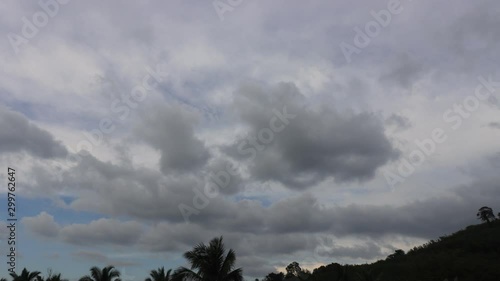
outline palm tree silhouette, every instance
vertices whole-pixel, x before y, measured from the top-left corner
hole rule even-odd
[[[184,255],[191,265],[191,269],[180,267],[174,272],[173,279],[175,281],[185,281],[189,280],[196,281],[243,281],[242,273],[242,269],[238,268],[233,270],[236,258],[235,256],[235,252],[231,249],[226,253],[222,237],[211,239],[208,245],[201,243],[193,248],[193,250],[186,252]]]
[[[158,268],[158,270],[151,270],[150,274],[151,278],[146,278],[145,281],[170,281],[171,279],[171,273],[172,269],[170,269],[165,273],[164,267],[160,267],[162,268]]]
[[[10,275],[13,279],[13,281],[34,281],[38,280],[39,276],[41,272],[37,271],[30,272],[25,268],[24,268],[21,273],[21,275],[17,275],[16,273],[10,273]]]
[[[79,281],[121,281],[120,277],[120,273],[114,266],[110,265],[110,266],[105,267],[101,270],[99,267],[95,267],[95,266],[90,269],[91,275],[87,275],[79,279]]]
[[[62,279],[61,277],[61,273],[57,273],[59,274],[51,274],[44,280],[47,281],[69,281],[66,279]]]

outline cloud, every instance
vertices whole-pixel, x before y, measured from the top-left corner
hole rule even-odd
[[[193,5],[184,0],[146,3],[102,4],[97,12],[84,1],[60,6],[60,12],[14,57],[8,42],[0,47],[3,64],[0,103],[8,106],[0,109],[0,161],[5,165],[19,165],[20,200],[28,195],[32,200],[52,200],[56,207],[48,214],[40,207],[35,216],[23,218],[23,228],[60,249],[61,258],[75,246],[82,249],[70,255],[80,261],[115,262],[104,250],[119,249],[124,255],[139,249],[147,255],[179,256],[197,244],[223,234],[228,246],[236,250],[238,266],[243,266],[245,274],[260,277],[294,259],[307,260],[318,246],[315,236],[328,234],[336,240],[320,261],[356,262],[384,257],[388,249],[409,247],[479,222],[474,215],[481,205],[498,206],[498,145],[495,141],[497,109],[481,106],[471,118],[463,118],[465,128],[449,133],[447,142],[437,147],[435,153],[393,192],[387,191],[381,169],[400,154],[390,143],[397,138],[400,151],[411,151],[415,139],[421,139],[442,123],[442,111],[474,92],[478,75],[498,77],[497,51],[499,47],[498,1],[483,0],[454,3],[414,1],[403,5],[404,9],[347,65],[338,43],[353,41],[354,27],[364,28],[373,11],[387,8],[387,1],[366,1],[365,9],[356,9],[350,2],[320,1],[316,5],[290,0],[285,6],[278,2],[268,3],[264,12],[260,4],[248,2],[225,14],[224,24],[210,5]],[[103,116],[118,121],[112,105],[114,99],[122,100],[157,62],[168,66],[170,75],[136,108],[130,107],[130,124],[116,122],[117,130],[105,136],[105,143],[77,161],[67,161],[59,179],[52,164],[68,154],[64,146],[78,143],[83,132],[96,127]],[[192,206],[197,194],[206,187],[208,174],[225,170],[228,163],[235,164],[239,173],[231,176],[231,183],[185,224],[178,207],[181,202]],[[0,20],[3,33],[21,32],[23,16],[29,19],[40,7],[37,3],[18,6],[13,1]],[[281,125],[275,111],[296,115],[266,145],[257,138],[269,132],[271,119]],[[77,214],[90,212],[95,220],[60,225],[68,209]],[[40,243],[26,240],[27,246],[36,250]],[[415,91],[418,85],[425,86],[425,93]],[[37,158],[23,160],[22,153]],[[150,270],[145,262],[141,275]],[[0,235],[8,234],[3,223]],[[50,132],[36,125],[39,120]]]
[[[45,212],[41,212],[40,214],[34,217],[24,217],[21,222],[32,232],[43,237],[52,238],[57,236],[61,228],[55,221],[53,216]]]
[[[399,131],[408,129],[412,127],[412,123],[408,117],[398,114],[392,113],[385,121],[385,123],[389,126],[393,126]]]
[[[87,224],[73,224],[61,226],[55,222],[53,216],[45,212],[41,212],[40,214],[34,217],[27,217],[23,218],[22,223],[33,233],[42,237],[49,238],[56,238],[71,244],[86,246],[110,244],[113,245],[130,245],[136,242],[143,231],[143,225],[137,222],[131,221],[123,222],[116,220],[103,218],[92,221]]]
[[[140,235],[143,231],[143,227],[140,223],[132,221],[123,222],[112,219],[101,218],[101,219],[93,221],[88,224],[73,224],[63,227],[60,232],[62,240],[66,241],[72,244],[81,245],[98,245],[105,244],[122,245],[122,246],[134,244],[138,240]]]
[[[243,122],[249,126],[248,136],[257,139],[257,144],[252,147],[251,142],[242,138],[225,150],[232,156],[240,160],[244,160],[243,155],[254,151],[255,157],[250,157],[249,169],[253,179],[261,181],[277,181],[288,187],[297,189],[314,185],[328,177],[332,177],[338,182],[365,181],[373,178],[377,168],[398,156],[398,152],[394,149],[384,133],[383,123],[372,113],[360,113],[342,114],[330,108],[322,107],[317,110],[307,109],[303,103],[304,97],[292,83],[279,85],[269,89],[265,89],[256,85],[246,85],[240,88],[236,94],[234,108]],[[258,134],[265,128],[269,128],[275,110],[285,111],[289,114],[296,115],[282,131],[275,133],[271,143],[267,144],[259,139]]]
[[[500,122],[490,122],[488,125],[488,127],[495,129],[500,129]]]
[[[407,54],[403,54],[394,59],[393,63],[390,63],[391,67],[385,74],[381,75],[380,80],[383,82],[388,82],[396,84],[398,86],[406,89],[411,87],[418,79],[424,72],[424,67],[414,58]]]
[[[136,266],[141,265],[141,263],[130,261],[123,261],[109,258],[109,257],[99,252],[91,251],[80,250],[75,252],[71,253],[71,256],[79,260],[86,261],[90,261],[95,263],[99,263],[108,265],[112,265],[116,267],[125,266]]]
[[[210,157],[210,153],[203,142],[195,136],[194,131],[197,120],[197,115],[178,105],[170,106],[158,106],[151,109],[144,113],[140,122],[136,125],[135,130],[136,137],[145,141],[161,152],[160,167],[162,172],[166,174],[173,172],[186,172],[203,167]]]
[[[0,152],[7,153],[11,153],[23,151],[29,153],[35,157],[46,158],[56,158],[66,156],[67,152],[66,148],[60,142],[56,141],[52,135],[48,132],[39,128],[28,120],[28,119],[19,113],[0,106]]]

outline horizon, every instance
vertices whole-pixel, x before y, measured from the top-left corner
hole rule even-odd
[[[223,235],[226,247],[236,251],[236,267],[243,267],[246,280],[260,279],[271,272],[282,271],[293,261],[310,270],[329,263],[366,264],[385,258],[397,249],[406,250],[480,222],[475,217],[480,206],[490,206],[496,215],[500,210],[500,149],[500,75],[497,51],[500,46],[500,3],[492,0],[443,2],[400,0],[351,1],[318,1],[280,0],[267,3],[247,0],[116,2],[53,0],[27,2],[7,1],[0,11],[2,40],[0,57],[3,62],[0,93],[0,201],[5,214],[0,223],[0,277],[8,277],[8,255],[14,251],[16,270],[39,270],[44,276],[48,267],[73,281],[89,273],[90,267],[113,265],[123,273],[122,281],[143,281],[154,268],[174,269],[188,265],[182,254],[199,244]]]

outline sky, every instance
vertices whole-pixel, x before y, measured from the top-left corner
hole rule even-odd
[[[484,205],[500,211],[500,79],[498,50],[500,46],[500,1],[454,1],[369,0],[352,1],[246,0],[94,1],[48,0],[34,1],[7,1],[0,5],[0,63],[0,170],[2,217],[0,224],[0,276],[8,276],[9,235],[8,198],[15,196],[16,269],[61,272],[72,281],[88,273],[91,266],[116,265],[125,281],[140,281],[157,267],[174,268],[187,265],[182,253],[222,235],[226,246],[236,251],[237,262],[248,281],[282,269],[295,260],[308,269],[331,263],[369,263],[386,257],[397,249],[407,250],[478,222],[475,212]],[[15,195],[8,195],[9,168],[15,169]]]

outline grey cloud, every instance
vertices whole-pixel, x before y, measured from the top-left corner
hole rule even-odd
[[[257,156],[249,165],[249,169],[254,179],[262,181],[276,181],[292,188],[299,188],[311,186],[330,176],[339,182],[362,181],[371,179],[378,167],[397,157],[398,153],[391,145],[384,133],[384,127],[380,120],[373,114],[368,113],[352,114],[341,114],[324,106],[318,110],[307,109],[303,102],[304,98],[293,84],[284,83],[270,89],[265,89],[255,85],[245,85],[236,94],[234,107],[240,117],[250,128],[248,136],[256,138],[261,129],[270,127],[269,122],[273,117],[273,109],[283,111],[285,107],[287,113],[296,115],[282,131],[274,134],[273,142],[269,144],[260,144],[263,148],[256,147],[262,151],[256,152]],[[256,151],[245,139],[240,139],[231,146],[224,149],[229,155],[244,161],[244,154],[249,154],[250,149]]]
[[[22,223],[32,232],[43,237],[48,237],[52,238],[57,236],[60,230],[60,226],[56,223],[53,216],[45,212],[41,212],[40,214],[34,217],[26,217],[22,219]]]
[[[143,231],[143,227],[140,223],[131,221],[123,222],[111,219],[105,219],[104,218],[91,222],[88,224],[74,224],[63,227],[60,232],[62,240],[78,245],[96,245],[105,244],[124,245],[122,246],[133,244],[137,241],[140,235]]]
[[[219,235],[215,232],[208,231],[199,225],[191,224],[172,224],[161,222],[154,226],[140,238],[139,245],[145,249],[156,252],[173,251],[188,251],[192,246],[204,241],[209,237],[214,237]]]
[[[166,174],[173,172],[189,172],[204,166],[207,161],[210,157],[210,153],[204,143],[195,136],[195,127],[197,120],[197,115],[183,108],[179,105],[171,106],[157,106],[143,113],[141,121],[135,126],[135,133],[138,139],[142,139],[161,152],[160,166],[162,171]]]
[[[343,207],[324,207],[318,204],[315,198],[307,194],[273,203],[270,207],[264,207],[258,201],[244,200],[237,202],[230,202],[221,197],[210,199],[208,206],[189,219],[213,233],[225,230],[258,234],[269,233],[309,233],[330,231],[338,235],[349,235],[354,234],[380,236],[392,233],[427,238],[454,230],[474,221],[468,214],[475,211],[477,204],[495,203],[495,179],[488,181],[482,180],[471,197],[470,188],[462,187],[455,192],[468,201],[450,198],[439,198],[413,202],[400,207],[351,205]],[[145,170],[130,170],[123,180],[101,178],[95,174],[74,170],[71,174],[74,180],[67,183],[81,185],[82,180],[87,185],[92,186],[92,194],[96,193],[96,198],[84,193],[69,206],[74,208],[78,205],[87,207],[87,211],[95,210],[90,203],[96,199],[100,199],[99,206],[106,206],[110,207],[99,211],[116,215],[124,215],[151,220],[167,220],[172,223],[184,222],[177,205],[182,202],[191,205],[194,195],[192,187],[204,188],[202,184],[193,178],[185,177],[174,179],[165,178],[160,174]],[[80,229],[70,232],[76,236],[68,239],[74,242],[79,240],[77,233],[83,233]],[[97,162],[88,165],[100,164],[104,165],[100,171],[104,172],[109,164]],[[437,218],[436,213],[449,218],[444,221]],[[185,236],[172,234],[179,239]],[[121,241],[134,238],[126,236]],[[195,236],[192,240],[203,237]],[[149,183],[144,179],[149,178]],[[165,249],[170,248],[166,244]]]
[[[407,54],[397,56],[391,64],[391,68],[384,74],[380,77],[380,81],[393,83],[400,87],[407,89],[411,87],[418,79],[423,73],[425,69],[422,64],[416,61],[416,59]]]
[[[106,256],[103,254],[97,252],[89,251],[79,251],[72,253],[72,257],[73,256],[78,259],[94,261],[95,262],[104,263],[108,260]]]
[[[463,62],[463,68],[469,68],[473,67],[484,66],[483,58],[487,58],[489,54],[494,53],[498,48],[500,41],[500,32],[497,27],[500,23],[497,13],[494,8],[498,3],[494,1],[489,0],[485,1],[480,1],[476,3],[469,9],[468,13],[465,13],[456,19],[451,26],[450,31],[445,37],[449,40],[447,47],[455,53],[458,61]]]
[[[244,185],[244,181],[240,174],[238,170],[238,166],[228,160],[221,158],[215,158],[207,165],[205,174],[203,178],[205,185],[209,185],[211,186],[216,185],[220,193],[225,195],[229,195],[236,194],[242,190]]]
[[[24,151],[40,158],[52,158],[63,157],[67,154],[67,150],[60,142],[56,141],[52,135],[48,132],[39,128],[28,120],[28,119],[19,113],[10,110],[0,105],[0,152],[8,153],[9,152],[17,152]]]
[[[434,239],[441,235],[448,234],[476,221],[475,214],[478,207],[483,205],[496,206],[500,205],[500,194],[496,185],[498,178],[488,178],[454,188],[449,196],[420,200],[396,206],[351,205],[327,207],[320,205],[312,195],[306,193],[296,197],[285,198],[266,207],[256,201],[246,200],[231,202],[219,197],[210,200],[210,204],[197,215],[193,216],[191,224],[184,224],[177,208],[178,199],[191,200],[193,195],[188,191],[184,197],[176,197],[176,191],[189,190],[189,184],[166,180],[158,188],[158,195],[149,197],[144,195],[144,190],[133,191],[138,187],[134,184],[120,186],[121,192],[106,190],[98,191],[103,200],[102,204],[111,205],[115,214],[163,221],[154,225],[146,231],[141,231],[142,227],[137,223],[125,223],[107,220],[94,221],[86,225],[71,225],[62,227],[58,237],[68,243],[82,245],[136,245],[148,251],[161,252],[183,252],[200,242],[205,242],[216,236],[223,235],[229,246],[237,251],[239,258],[287,255],[309,252],[318,245],[311,242],[311,235],[321,233],[343,237],[353,236],[360,237],[369,237],[376,244],[349,245],[335,245],[323,255],[328,256],[371,259],[383,255],[376,241],[390,235],[399,235],[427,239]],[[107,187],[112,186],[113,190],[119,186],[107,183]],[[177,190],[179,183],[188,185]],[[108,191],[116,196],[108,195]],[[40,214],[39,218],[47,217]]]
[[[186,244],[197,239],[201,239],[201,233],[240,232],[249,235],[330,232],[340,236],[351,235],[361,235],[379,237],[389,234],[397,234],[425,238],[447,233],[474,222],[477,206],[487,204],[493,206],[498,205],[500,200],[495,177],[486,177],[482,179],[453,189],[449,196],[411,202],[400,206],[383,206],[355,205],[331,207],[321,206],[313,196],[307,193],[300,196],[281,200],[265,208],[260,202],[251,200],[229,201],[221,196],[209,200],[209,204],[197,214],[189,218],[196,225],[203,226],[206,231],[189,230],[196,234]],[[91,201],[99,199],[99,206],[108,206],[109,209],[98,210],[109,214],[130,216],[154,221],[165,220],[170,224],[184,221],[178,209],[179,202],[191,205],[194,197],[193,187],[203,188],[203,184],[194,177],[179,177],[175,179],[165,178],[161,173],[147,170],[128,170],[121,180],[111,177],[107,178],[77,168],[70,173],[73,180],[64,183],[79,186],[84,184],[91,186],[93,197],[84,192],[69,206],[74,208],[77,201],[82,206],[87,206],[87,211],[95,211]],[[99,224],[95,223],[81,231],[82,226],[74,228],[68,241],[79,242],[79,234],[90,235],[93,228]],[[181,227],[169,229],[164,225],[159,228],[171,231],[169,235],[178,239],[191,236]],[[104,163],[90,158],[88,165],[103,166],[98,170],[104,173],[113,167],[111,163]],[[119,237],[118,241],[132,241],[132,236]],[[60,233],[69,233],[68,225]],[[125,173],[116,171],[115,177]],[[163,249],[171,249],[166,244]],[[266,248],[272,248],[276,245],[270,245]]]
[[[329,230],[331,226],[328,222],[329,218],[325,211],[321,209],[315,198],[308,194],[301,195],[303,196],[283,200],[272,205],[269,210],[270,215],[268,218],[267,222],[272,230],[270,231],[281,233],[306,232],[320,232]]]
[[[195,195],[194,188],[203,193],[205,187],[204,176],[208,171],[196,173],[166,176],[159,171],[146,168],[134,168],[101,161],[90,155],[82,157],[76,165],[65,170],[61,175],[61,179],[54,178],[51,174],[51,170],[44,167],[36,167],[35,184],[25,187],[32,194],[53,199],[58,197],[57,195],[61,190],[75,198],[66,206],[75,210],[97,212],[110,215],[117,215],[124,214],[138,218],[150,220],[164,219],[173,222],[180,222],[185,220],[179,210],[178,205],[184,203],[192,206]],[[193,219],[202,221],[207,217],[224,213],[223,209],[218,209],[217,204],[224,205],[223,192],[220,196],[210,200],[210,205]],[[230,184],[229,190],[233,189]]]
[[[269,258],[254,257],[250,256],[244,256],[246,257],[237,258],[237,267],[243,267],[243,273],[245,276],[249,276],[257,278],[263,277],[270,273],[275,271],[275,267],[269,264]]]
[[[383,254],[381,247],[376,244],[372,242],[368,242],[352,246],[340,246],[336,245],[328,246],[327,248],[319,249],[317,253],[321,256],[332,258],[339,258],[346,257],[350,258],[359,259],[370,260],[382,256]]]
[[[412,123],[408,117],[398,114],[392,113],[385,121],[385,123],[389,126],[393,126],[399,131],[408,129],[412,127]]]
[[[490,122],[488,125],[488,127],[495,129],[500,129],[500,122]]]
[[[215,236],[224,235],[229,245],[237,250],[238,261],[248,275],[264,275],[272,270],[266,261],[299,256],[315,248],[307,238],[319,233],[374,239],[373,243],[335,246],[330,254],[337,257],[374,257],[379,251],[377,241],[392,236],[435,238],[476,222],[475,213],[480,205],[499,206],[498,181],[498,157],[487,163],[497,170],[477,169],[477,180],[449,190],[448,196],[425,199],[405,197],[386,206],[359,204],[323,207],[312,195],[295,193],[333,177],[332,190],[340,183],[367,182],[381,166],[398,155],[384,134],[384,125],[405,129],[411,125],[403,116],[396,116],[383,120],[369,112],[345,113],[330,109],[324,100],[337,102],[331,107],[346,108],[332,87],[340,84],[339,92],[351,104],[360,104],[367,110],[391,110],[412,100],[400,100],[395,90],[411,87],[420,80],[429,81],[429,89],[444,97],[440,101],[455,100],[458,90],[475,86],[477,76],[498,70],[497,54],[499,39],[498,0],[460,1],[456,3],[414,1],[386,28],[348,66],[338,47],[340,41],[352,42],[354,26],[362,26],[370,17],[370,9],[378,10],[386,7],[388,1],[372,1],[363,9],[356,9],[348,2],[321,1],[316,5],[294,0],[284,7],[281,3],[268,3],[264,12],[260,4],[247,2],[226,15],[225,23],[220,22],[211,4],[195,6],[183,1],[156,3],[124,3],[119,8],[106,2],[97,13],[79,1],[66,6],[28,45],[48,52],[40,56],[27,49],[20,57],[12,58],[11,46],[2,47],[7,65],[3,84],[13,95],[1,100],[10,104],[28,103],[37,114],[47,114],[46,108],[54,108],[50,119],[79,128],[88,121],[88,96],[83,94],[75,104],[75,94],[61,101],[46,98],[45,92],[58,92],[51,82],[55,59],[70,58],[83,50],[85,61],[74,63],[92,72],[115,73],[120,85],[113,98],[127,91],[137,72],[136,66],[162,60],[172,66],[172,80],[159,86],[157,90],[171,102],[176,101],[219,118],[216,125],[226,129],[243,125],[248,129],[245,135],[253,136],[268,125],[274,108],[280,111],[285,107],[297,117],[254,159],[238,152],[238,145],[245,140],[244,136],[235,139],[233,145],[221,150],[241,164],[243,179],[235,175],[235,181],[197,215],[191,217],[192,224],[184,224],[178,208],[179,203],[193,204],[193,188],[204,189],[205,174],[224,168],[225,158],[212,158],[213,151],[197,134],[198,116],[177,105],[148,109],[141,106],[135,136],[159,151],[161,171],[135,166],[123,148],[119,165],[90,156],[72,164],[58,181],[45,163],[22,173],[33,177],[33,182],[24,184],[23,195],[54,198],[67,193],[74,201],[63,205],[71,209],[137,219],[153,227],[140,233],[135,227],[116,226],[113,230],[136,234],[138,238],[98,228],[99,224],[59,226],[48,213],[23,219],[27,229],[40,236],[84,246],[92,239],[99,245],[115,245],[101,233],[116,236],[118,245],[139,246],[148,251],[182,252]],[[41,158],[63,157],[68,152],[49,133],[36,127],[20,114],[0,109],[0,153],[25,152]],[[280,202],[270,198],[266,203],[245,199],[245,184],[257,185],[276,181],[295,190],[283,192],[279,186]],[[6,33],[20,30],[23,16],[29,16],[40,8],[36,3],[19,7],[10,5],[0,27]],[[247,84],[234,94],[234,103],[226,93],[237,80],[252,77],[264,82],[298,78],[296,83],[307,95],[307,100],[291,83],[268,88]],[[107,257],[97,252],[79,252],[74,257],[105,262]],[[29,65],[10,71],[17,61],[38,66],[44,73],[28,73]],[[8,117],[19,123],[14,132],[4,129]],[[310,67],[326,73],[325,78],[306,70]],[[443,182],[436,170],[428,180]],[[220,64],[212,65],[212,55],[222,57]],[[308,101],[325,107],[305,108]],[[55,103],[50,107],[38,107],[38,102]],[[79,71],[78,78],[96,74]],[[234,108],[234,115],[225,119],[230,107]],[[32,83],[31,74],[44,78]],[[130,56],[135,58],[123,65],[122,59]],[[355,203],[357,191],[348,192]],[[24,93],[37,93],[36,101]],[[387,102],[386,91],[396,103]],[[4,235],[5,227],[1,222],[0,235]],[[499,128],[493,121],[488,128]],[[392,56],[407,52],[407,57]],[[89,48],[74,50],[75,45]],[[174,94],[165,94],[167,86]]]
[[[124,222],[112,219],[108,219],[102,218],[91,222],[87,224],[73,224],[62,226],[56,223],[53,216],[45,212],[43,212],[34,217],[27,217],[23,218],[22,223],[33,233],[42,237],[49,238],[56,238],[71,244],[88,246],[108,244],[113,245],[127,245],[134,244],[139,238],[143,231],[143,227],[140,223],[132,221]]]
[[[114,265],[115,267],[126,266],[134,266],[141,265],[140,263],[131,261],[124,261],[120,260],[112,259],[107,256],[99,252],[91,251],[80,250],[72,253],[70,255],[79,260],[96,262],[109,265],[110,264]]]

